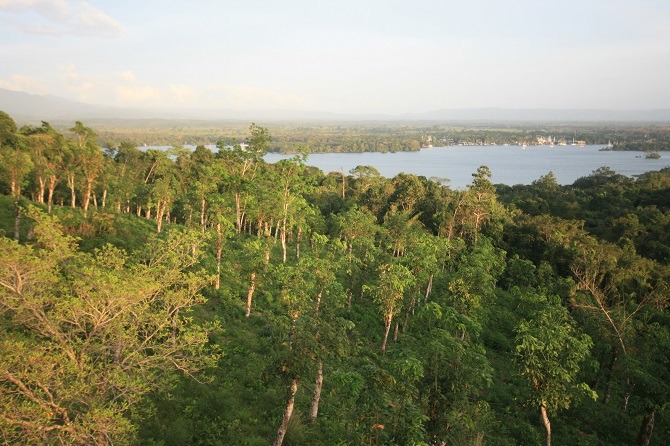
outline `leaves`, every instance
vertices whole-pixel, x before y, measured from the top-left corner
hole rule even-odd
[[[576,381],[582,362],[588,355],[593,342],[588,336],[577,332],[571,319],[563,306],[547,301],[544,308],[534,313],[532,319],[520,321],[517,329],[516,348],[522,367],[522,373],[532,386],[533,393],[530,398],[534,405],[546,407],[550,412],[568,408],[573,397],[573,392],[581,387]]]
[[[24,442],[84,441],[124,442],[132,430],[124,415],[144,395],[159,386],[167,370],[175,368],[189,375],[213,364],[217,357],[205,347],[213,326],[197,326],[191,323],[187,310],[204,300],[198,293],[208,280],[201,274],[185,271],[194,262],[189,237],[175,234],[166,241],[155,243],[152,259],[147,263],[134,262],[117,248],[106,246],[91,255],[77,251],[72,238],[59,232],[54,218],[42,215],[33,209],[28,213],[36,219],[34,247],[23,246],[4,238],[0,239],[0,255],[8,268],[3,268],[0,277],[0,312],[5,314],[4,328],[0,333],[3,351],[12,352],[0,361],[0,399],[10,415],[3,417],[1,426],[4,437],[18,440],[29,424],[31,436],[24,438]]]

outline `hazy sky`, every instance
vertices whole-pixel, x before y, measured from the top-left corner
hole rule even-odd
[[[133,0],[0,0],[0,88],[60,96],[85,102],[124,106],[255,109],[284,109],[363,113],[390,113],[421,112],[444,108],[496,107],[515,108],[602,108],[623,109],[670,108],[670,0],[355,0],[226,0],[212,1]]]

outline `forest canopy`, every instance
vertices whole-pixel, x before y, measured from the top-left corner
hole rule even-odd
[[[403,445],[487,444],[492,445],[662,445],[670,433],[670,319],[668,313],[670,266],[670,168],[629,179],[605,167],[562,187],[551,173],[525,186],[493,185],[489,168],[481,165],[465,190],[455,190],[420,176],[405,174],[385,179],[371,166],[360,166],[348,173],[325,173],[306,165],[303,154],[269,165],[261,156],[273,147],[275,135],[267,128],[252,123],[241,142],[220,140],[218,154],[208,149],[141,150],[129,140],[112,149],[100,147],[99,131],[78,121],[64,132],[48,124],[18,127],[8,115],[0,114],[0,437],[7,444],[293,445],[372,444]]]

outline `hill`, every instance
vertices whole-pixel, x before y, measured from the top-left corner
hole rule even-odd
[[[143,108],[117,107],[79,102],[51,95],[36,95],[4,89],[0,89],[0,108],[20,121],[59,120],[77,120],[152,119],[189,120],[193,119],[251,121],[255,120],[274,121],[328,121],[332,122],[355,121],[437,122],[546,122],[670,122],[670,109],[628,110],[584,109],[522,109],[486,108],[442,109],[423,113],[383,114],[336,113],[310,110],[267,109],[263,110],[208,109],[188,108],[179,109],[171,108]]]

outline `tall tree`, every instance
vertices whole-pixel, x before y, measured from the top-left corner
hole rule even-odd
[[[67,142],[61,133],[57,131],[47,122],[43,121],[40,127],[29,130],[31,146],[33,149],[33,157],[36,167],[36,174],[39,185],[38,198],[38,202],[44,202],[44,190],[46,187],[46,201],[49,214],[53,206],[53,199],[55,190],[62,177],[65,167],[64,165],[67,148]]]
[[[235,223],[238,234],[242,232],[245,219],[248,190],[251,182],[255,179],[262,161],[262,157],[267,151],[271,137],[267,129],[252,123],[249,129],[250,136],[245,144],[229,147],[223,140],[216,143],[219,150],[218,156],[224,159],[229,173],[227,180],[229,189],[233,196],[235,208]]]
[[[414,281],[414,277],[409,270],[398,262],[384,263],[379,268],[379,279],[376,285],[364,287],[372,296],[384,318],[384,331],[382,339],[381,349],[382,353],[386,351],[388,337],[394,318],[401,310],[403,298],[406,290],[410,289]]]
[[[139,149],[133,143],[126,141],[122,141],[117,149],[114,158],[113,170],[115,174],[111,177],[110,182],[113,202],[119,212],[130,213],[134,204],[140,205],[134,202],[140,194],[140,190],[145,183],[146,171],[149,167],[146,164],[147,159]]]
[[[297,219],[297,215],[304,210],[307,206],[306,202],[303,196],[306,190],[305,176],[304,172],[306,155],[300,155],[288,160],[282,160],[276,163],[273,170],[274,171],[278,190],[279,215],[278,215],[280,234],[280,238],[283,254],[282,260],[285,264],[287,257],[287,243],[288,235]]]
[[[14,232],[14,239],[19,240],[19,228],[21,216],[21,209],[18,204],[22,194],[22,188],[24,180],[33,167],[33,162],[28,151],[25,147],[25,142],[23,137],[17,133],[16,125],[12,118],[4,112],[0,112],[0,172],[10,187],[10,192],[14,202],[15,217]]]
[[[580,389],[594,395],[586,384],[577,383],[580,364],[589,354],[592,342],[588,336],[578,332],[566,309],[559,303],[547,300],[543,309],[533,314],[531,320],[522,320],[517,329],[516,349],[520,359],[522,369],[521,374],[525,376],[532,387],[532,394],[529,400],[534,407],[539,409],[541,421],[545,431],[545,446],[551,446],[552,433],[549,414],[569,407],[574,393],[573,389]],[[540,300],[545,298],[538,296]]]
[[[85,178],[85,184],[82,205],[85,217],[87,214],[95,182],[103,168],[104,155],[95,140],[97,134],[90,128],[83,125],[80,121],[76,121],[75,126],[69,130],[76,135],[73,143],[74,155],[77,159]]]
[[[350,312],[353,299],[356,278],[360,276],[362,264],[368,250],[374,249],[374,236],[379,230],[376,218],[368,211],[363,208],[353,207],[344,212],[333,217],[337,233],[337,235],[343,239],[347,246],[347,274],[349,277],[349,284],[347,289],[348,301],[347,307]]]
[[[477,245],[479,234],[482,227],[500,211],[500,206],[497,201],[495,189],[491,180],[492,175],[488,166],[480,166],[476,173],[472,174],[473,178],[472,184],[468,188],[464,203],[466,210],[466,226],[471,234],[475,246]]]
[[[191,247],[199,241],[190,233],[174,233],[165,241],[153,241],[144,259],[132,259],[118,249],[107,246],[93,254],[78,252],[74,238],[61,234],[57,221],[31,209],[28,215],[36,221],[34,228],[35,245],[22,245],[4,238],[0,239],[0,255],[6,268],[0,269],[0,345],[4,353],[0,359],[0,429],[2,438],[12,444],[130,444],[134,432],[127,415],[143,396],[167,384],[166,370],[177,370],[189,374],[214,363],[216,357],[206,350],[209,328],[192,324],[187,311],[204,300],[199,292],[208,279],[202,273],[187,272],[198,260]]]

